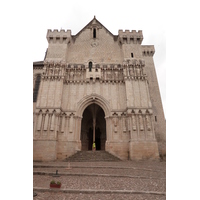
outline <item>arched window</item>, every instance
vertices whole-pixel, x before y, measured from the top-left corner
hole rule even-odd
[[[39,73],[36,78],[35,85],[33,93],[33,102],[36,102],[37,100],[38,93],[41,79],[41,75]]]
[[[93,38],[96,38],[96,29],[94,27],[93,32]]]
[[[92,62],[89,62],[89,70],[91,73],[92,69]]]

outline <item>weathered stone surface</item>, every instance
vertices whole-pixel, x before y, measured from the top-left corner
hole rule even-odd
[[[36,78],[39,74],[41,78],[37,99],[33,106],[34,116],[33,130],[34,146],[34,160],[62,160],[74,154],[79,150],[92,150],[92,142],[96,141],[96,150],[105,150],[124,160],[131,159],[158,158],[159,154],[165,154],[166,142],[165,121],[159,89],[153,60],[154,46],[150,45],[141,45],[143,38],[142,31],[125,31],[119,30],[119,35],[114,35],[95,18],[76,35],[71,35],[71,31],[57,30],[47,32],[48,48],[44,62],[35,62],[33,83],[35,83]]]

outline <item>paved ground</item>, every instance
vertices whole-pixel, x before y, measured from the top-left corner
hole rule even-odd
[[[46,163],[42,162],[34,162],[33,174],[33,184],[34,190],[38,195],[32,199],[36,200],[54,200],[81,199],[85,200],[94,199],[123,199],[130,200],[128,199],[147,200],[166,200],[166,162],[152,161],[142,161],[138,162],[134,161],[120,161],[118,162],[70,162],[70,166],[68,162],[50,162]],[[60,181],[62,185],[60,189],[50,189],[49,184],[51,180]],[[59,177],[51,177],[58,170]]]

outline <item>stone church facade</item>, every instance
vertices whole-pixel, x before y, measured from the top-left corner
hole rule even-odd
[[[165,154],[166,142],[165,119],[159,89],[153,58],[155,50],[153,45],[142,45],[143,36],[142,31],[119,30],[118,35],[114,35],[94,17],[82,30],[75,35],[72,35],[70,30],[47,30],[48,47],[44,61],[36,62],[33,63],[33,132],[33,157],[34,161],[46,161],[63,160],[77,152],[91,150],[93,141],[96,143],[96,150],[104,150],[124,160],[130,159],[133,160],[150,158],[157,159],[161,155]]]

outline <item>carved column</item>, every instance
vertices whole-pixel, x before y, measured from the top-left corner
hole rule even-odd
[[[145,118],[146,118],[146,120],[147,130],[150,131],[151,129],[150,116],[147,114]]]
[[[65,136],[67,136],[69,128],[68,129],[69,125],[69,116],[65,115],[67,116],[65,116],[66,120],[65,132]]]
[[[72,133],[73,131],[73,114],[70,115],[69,124],[69,132]]]
[[[48,116],[48,112],[47,112],[44,118],[44,129],[43,130],[47,131],[48,127],[48,121],[49,117]]]
[[[51,121],[51,125],[50,130],[53,131],[54,130],[55,118],[55,113],[53,111]]]
[[[131,123],[132,121],[132,128],[131,133],[132,131],[131,139],[136,140],[137,140],[137,123],[135,114],[133,114],[131,118],[132,119]]]
[[[141,113],[139,116],[139,120],[140,130],[143,131],[144,129],[143,122],[143,118]]]
[[[55,139],[57,139],[57,133],[59,130],[59,118],[60,114],[58,113],[56,114],[55,115],[55,126],[56,124],[55,129]]]
[[[42,113],[41,112],[39,113],[38,114],[37,127],[37,131],[40,131],[41,130],[42,118]]]
[[[126,132],[126,117],[124,116],[122,117],[123,123],[122,121],[123,125],[123,132]]]
[[[61,123],[62,121],[61,128],[61,132],[64,132],[65,126],[65,114],[63,114],[62,117]]]

